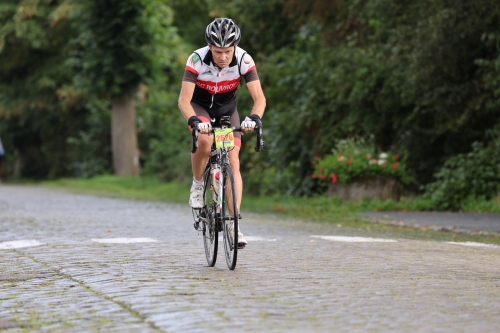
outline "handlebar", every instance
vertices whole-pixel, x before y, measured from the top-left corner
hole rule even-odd
[[[265,145],[265,143],[262,138],[262,124],[258,125],[254,127],[254,132],[256,132],[257,136],[256,142],[256,146],[254,147],[255,151],[259,152]],[[198,145],[198,137],[199,131],[197,125],[192,128],[192,133],[193,143],[191,152],[194,153],[197,151]],[[241,127],[231,127],[232,131],[235,132],[242,132],[242,131]],[[210,132],[210,133],[214,133],[214,129],[213,128]]]

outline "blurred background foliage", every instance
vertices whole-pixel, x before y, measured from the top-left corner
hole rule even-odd
[[[242,30],[241,47],[254,56],[267,99],[267,108],[264,121],[267,150],[258,154],[253,151],[254,136],[245,137],[241,158],[246,192],[258,195],[311,195],[325,188],[311,178],[313,156],[325,157],[339,141],[349,138],[362,139],[379,152],[389,152],[405,157],[407,170],[413,180],[409,190],[422,191],[441,209],[458,209],[466,198],[490,198],[498,195],[500,167],[500,2],[488,0],[315,0],[306,2],[297,0],[230,0],[223,4],[213,0],[134,0],[159,13],[159,21],[150,22],[149,49],[135,51],[155,68],[139,86],[137,118],[142,173],[156,176],[165,181],[187,182],[191,179],[189,157],[190,141],[185,122],[176,106],[185,62],[190,52],[204,45],[204,28],[215,17],[232,17]],[[7,178],[50,179],[64,177],[88,177],[111,172],[109,101],[90,84],[80,79],[84,70],[97,70],[84,62],[77,63],[89,49],[82,40],[88,24],[81,20],[81,2],[74,0],[4,0],[0,5],[0,135],[7,151],[5,169]],[[245,88],[238,90],[238,108],[243,116],[249,112],[252,102]],[[124,76],[124,69],[109,63],[108,74],[117,78]],[[120,11],[121,1],[103,1],[102,5]]]

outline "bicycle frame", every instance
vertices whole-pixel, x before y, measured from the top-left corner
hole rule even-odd
[[[212,169],[218,169],[220,174],[219,176],[221,181],[217,182],[213,179],[211,179],[211,185],[218,184],[218,188],[211,188],[211,191],[215,191],[217,198],[213,211],[215,212],[214,216],[216,220],[216,231],[218,232],[222,231],[222,226],[224,219],[220,212],[221,210],[224,198],[222,194],[224,191],[224,184],[222,180],[225,178],[225,172],[226,168],[230,168],[230,165],[228,152],[229,152],[227,147],[220,148],[216,148],[215,140],[212,144],[211,149],[210,156],[204,173],[208,173],[210,178],[214,176]],[[197,136],[196,129],[192,129],[193,137],[193,152],[197,151]],[[228,121],[220,129],[231,128],[233,132],[241,131],[241,129],[237,127],[230,127],[228,119],[225,119]],[[198,215],[197,221],[195,218],[195,229],[198,230],[198,223],[202,221]],[[219,128],[213,127],[212,134]]]
[[[225,174],[224,176],[225,168],[230,168],[228,152],[227,148],[215,148],[215,144],[212,147],[210,158],[207,164],[208,173],[210,174],[210,177],[216,177],[216,175],[212,172],[214,168],[218,168],[220,173],[218,182],[213,181],[212,184],[219,184],[217,189],[213,189],[216,193],[217,198],[216,207],[217,231],[222,231],[222,223],[224,219],[221,212],[223,201],[223,188],[224,186],[223,179],[225,179]]]

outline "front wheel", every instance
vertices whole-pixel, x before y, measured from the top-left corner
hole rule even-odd
[[[230,270],[234,270],[236,266],[238,247],[238,212],[236,192],[234,184],[234,179],[230,167],[226,167],[223,171],[224,182],[223,183],[223,199],[221,216],[223,227],[224,250],[227,264]]]
[[[206,258],[209,267],[213,267],[216,263],[218,247],[218,236],[216,214],[216,205],[214,201],[214,190],[210,175],[210,169],[207,168],[204,175],[204,207],[201,209],[200,216],[203,223],[203,236]]]

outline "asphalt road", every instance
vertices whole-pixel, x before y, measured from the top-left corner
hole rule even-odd
[[[45,188],[0,185],[0,331],[5,332],[338,332],[498,332],[500,325],[500,247],[492,245],[370,238],[367,230],[356,233],[336,225],[293,220],[282,220],[266,215],[243,214],[242,229],[250,244],[240,254],[236,270],[228,271],[224,258],[220,256],[214,269],[207,267],[201,238],[192,227],[191,214],[187,205],[173,205],[79,195]]]

